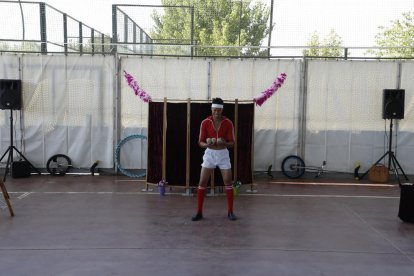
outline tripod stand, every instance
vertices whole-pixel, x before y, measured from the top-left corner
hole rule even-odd
[[[392,150],[392,136],[393,124],[393,120],[391,117],[390,122],[390,124],[389,147],[387,152],[376,161],[374,165],[371,166],[371,168],[377,165],[383,159],[388,155],[388,169],[390,170],[392,164],[392,166],[393,170],[398,181],[399,185],[401,185],[398,169],[400,170],[407,181],[408,181],[408,178],[397,159],[395,156],[394,152]],[[367,173],[368,175],[369,170],[368,170],[360,177],[362,179]]]
[[[26,158],[13,144],[13,111],[14,110],[10,109],[10,145],[0,159],[0,163],[6,155],[8,152],[8,157],[4,175],[2,181],[0,181],[0,187],[2,191],[4,198],[9,209],[10,213],[11,216],[15,216],[14,215],[10,201],[10,198],[4,183],[6,181],[6,177],[9,171],[9,167],[13,162],[13,151],[15,150],[20,156],[23,159],[29,164],[31,168],[37,172],[39,174],[41,174],[40,171],[35,168]]]

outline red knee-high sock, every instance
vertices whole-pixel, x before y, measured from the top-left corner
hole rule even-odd
[[[197,213],[202,214],[203,212],[203,206],[205,195],[205,188],[203,187],[198,187],[197,196]]]
[[[227,201],[228,213],[232,213],[233,211],[233,202],[234,198],[233,191],[233,187],[231,186],[225,186],[226,191]]]

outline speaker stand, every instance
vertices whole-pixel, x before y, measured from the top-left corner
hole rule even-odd
[[[4,153],[0,159],[0,163],[6,155],[8,152],[8,157],[4,175],[2,180],[0,181],[0,185],[4,198],[9,209],[10,213],[11,216],[15,216],[10,202],[10,198],[4,183],[6,181],[6,177],[9,171],[9,166],[10,168],[11,163],[13,163],[13,151],[16,151],[22,159],[24,159],[30,166],[30,167],[40,175],[41,173],[38,169],[33,166],[26,158],[13,144],[13,109],[10,109],[10,145],[6,151]]]
[[[390,170],[392,164],[392,166],[393,170],[398,182],[400,186],[401,184],[400,178],[398,170],[400,170],[404,177],[407,182],[409,180],[403,169],[395,156],[394,152],[392,150],[392,137],[393,123],[393,119],[390,119],[390,134],[388,151],[375,162],[360,178],[361,179],[368,173],[370,169],[378,164],[387,156],[388,156],[388,169]]]

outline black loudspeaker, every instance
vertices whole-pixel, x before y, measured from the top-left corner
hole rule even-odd
[[[0,79],[0,109],[7,109],[20,110],[21,108],[21,91],[22,89],[21,84],[21,80]]]
[[[29,162],[25,161],[13,161],[11,165],[11,174],[13,178],[23,178],[30,177],[31,173],[31,168]]]
[[[414,223],[414,186],[410,183],[405,183],[400,186],[401,187],[400,200],[398,216],[402,221],[407,222]]]
[[[383,111],[382,115],[383,119],[404,119],[404,108],[405,94],[405,90],[403,89],[384,89],[383,92]]]

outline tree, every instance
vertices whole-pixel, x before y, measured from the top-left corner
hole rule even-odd
[[[342,44],[343,42],[341,37],[336,33],[333,28],[328,35],[324,38],[322,42],[320,42],[319,36],[316,31],[312,35],[307,43],[308,49],[303,50],[303,56],[320,57],[339,57],[343,56]]]
[[[252,5],[250,0],[207,0],[203,1],[197,0],[162,0],[162,5],[179,6],[194,6],[194,19],[193,42],[200,46],[237,46],[229,48],[197,47],[197,55],[225,55],[229,56],[236,55],[259,55],[265,52],[257,48],[249,48],[242,50],[238,46],[260,46],[269,32],[267,23],[270,13],[269,9],[262,2],[258,2]],[[191,9],[176,8],[166,7],[162,15],[154,11],[152,17],[155,23],[155,27],[151,34],[152,39],[172,39],[185,42],[191,42]]]
[[[41,50],[40,44],[33,42],[28,42],[24,41],[20,43],[13,43],[4,41],[0,43],[0,51],[5,51],[5,52],[9,51],[16,52],[40,52]]]
[[[110,52],[111,44],[111,39],[109,35],[105,35],[103,39],[102,39],[101,35],[95,35],[93,39],[93,44],[92,42],[92,38],[88,38],[84,37],[85,41],[83,43],[82,48],[82,52],[85,53],[97,53],[95,52],[101,53],[102,51],[102,46],[104,46],[104,48],[103,52],[108,53],[106,52]],[[69,52],[72,51],[76,51],[74,52],[80,51],[80,45],[79,40],[80,39],[76,38],[68,41],[68,48]]]
[[[376,43],[378,47],[396,47],[398,48],[381,49],[368,51],[371,53],[374,53],[378,57],[385,57],[408,58],[414,58],[414,12],[407,12],[402,14],[403,18],[400,20],[392,20],[391,23],[392,23],[390,27],[379,26],[378,28],[380,31],[375,37]],[[402,48],[407,47],[409,48]]]

